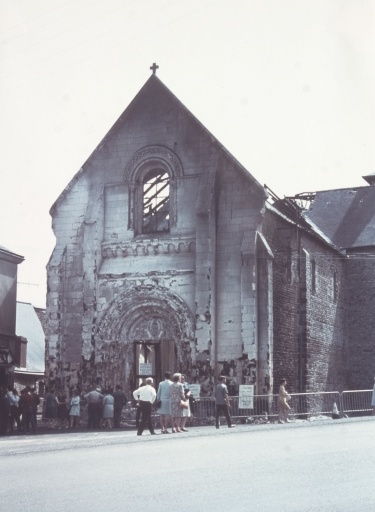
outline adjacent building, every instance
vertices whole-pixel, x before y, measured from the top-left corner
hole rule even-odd
[[[25,351],[26,340],[16,335],[16,305],[17,283],[17,276],[18,266],[25,258],[9,250],[4,247],[0,246],[0,388],[13,385],[14,377],[14,367],[20,365]]]

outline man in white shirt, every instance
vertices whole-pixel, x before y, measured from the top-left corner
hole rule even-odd
[[[141,417],[137,433],[138,436],[141,436],[146,425],[152,435],[155,435],[154,428],[153,428],[151,415],[152,409],[152,405],[155,401],[156,397],[156,391],[152,385],[154,380],[150,377],[146,379],[146,385],[139,388],[133,392],[133,396],[135,400],[139,400],[140,408],[140,413]]]

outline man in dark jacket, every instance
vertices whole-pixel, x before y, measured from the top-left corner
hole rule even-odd
[[[230,407],[229,397],[228,390],[226,384],[226,376],[219,375],[219,382],[216,387],[215,391],[216,409],[216,414],[215,423],[216,429],[220,429],[220,416],[224,415],[227,421],[228,428],[234,428],[236,424],[232,424],[232,422],[229,411]]]
[[[127,402],[127,398],[120,385],[116,385],[115,391],[113,392],[114,402],[114,427],[116,428],[120,428],[120,424],[122,411],[123,407],[125,406]]]
[[[10,403],[7,394],[7,390],[5,389],[1,389],[0,398],[0,435],[6,435],[7,431],[7,428],[9,424],[10,412]]]

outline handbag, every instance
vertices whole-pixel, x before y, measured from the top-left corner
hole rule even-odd
[[[181,408],[186,409],[189,407],[187,402],[186,402],[183,400],[181,400],[180,405]]]
[[[288,393],[285,398],[286,398],[286,401],[290,401],[291,399],[291,397]]]
[[[162,402],[159,398],[159,400],[157,400],[156,405],[158,409],[161,408],[162,404]]]

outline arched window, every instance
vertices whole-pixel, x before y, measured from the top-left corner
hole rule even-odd
[[[170,181],[168,173],[162,170],[154,169],[147,172],[143,180],[143,186],[142,195],[143,199],[142,218],[142,234],[157,233],[162,233],[169,232],[170,226]]]
[[[174,234],[177,226],[177,180],[184,177],[181,163],[176,154],[167,148],[159,146],[147,146],[137,151],[129,162],[124,173],[124,181],[129,183],[128,224],[128,230],[133,232],[133,237],[154,235],[159,236]]]

